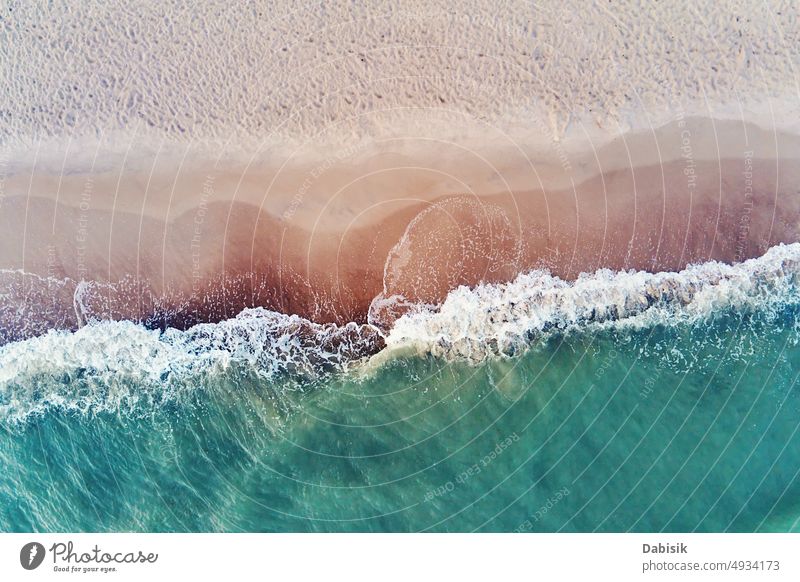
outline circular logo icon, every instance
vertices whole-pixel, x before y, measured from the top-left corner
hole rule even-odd
[[[23,568],[27,570],[33,570],[40,566],[45,557],[45,549],[43,545],[37,542],[30,542],[23,546],[20,552],[20,562]]]

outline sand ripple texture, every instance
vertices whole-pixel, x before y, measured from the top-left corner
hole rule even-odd
[[[341,1],[329,3],[250,2],[245,5],[221,1],[167,5],[157,2],[89,2],[9,3],[0,24],[0,136],[6,145],[28,146],[45,137],[112,136],[117,132],[219,145],[235,134],[238,147],[309,140],[347,139],[408,130],[416,119],[418,129],[430,126],[426,116],[459,123],[453,133],[486,124],[513,129],[537,111],[545,131],[559,137],[577,117],[593,120],[598,127],[616,133],[630,122],[630,112],[656,112],[672,108],[677,95],[684,102],[743,104],[796,94],[800,26],[791,2],[746,2],[648,3],[645,11],[638,2],[494,2],[473,0],[454,7],[450,2],[371,2],[365,6]]]

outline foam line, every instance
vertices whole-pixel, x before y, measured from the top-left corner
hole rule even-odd
[[[332,376],[350,372],[369,360],[374,365],[401,353],[411,352],[475,364],[494,358],[512,357],[548,335],[573,331],[694,323],[726,309],[763,310],[799,301],[800,243],[774,246],[764,256],[734,265],[712,262],[695,265],[677,273],[615,272],[605,269],[582,275],[572,283],[540,270],[522,274],[510,283],[460,287],[452,291],[440,306],[419,305],[398,319],[385,337],[375,326],[350,323],[343,326],[313,323],[296,315],[286,315],[260,308],[244,310],[233,319],[196,325],[185,331],[170,329],[162,332],[128,321],[93,321],[73,332],[52,330],[41,336],[0,346],[0,419],[15,422],[55,409],[85,414],[150,410],[191,390],[202,375],[204,386],[213,375],[245,372],[265,381],[272,391],[304,389]]]
[[[800,243],[775,246],[761,257],[733,265],[714,261],[692,266],[678,273],[616,272],[605,269],[582,275],[573,282],[568,282],[541,270],[519,275],[512,283],[458,288],[451,292],[440,308],[425,308],[410,312],[398,319],[386,339],[388,348],[408,348],[442,357],[480,362],[490,357],[513,355],[547,334],[598,325],[629,325],[644,326],[692,321],[725,308],[765,308],[772,303],[798,300],[797,280],[800,269]]]

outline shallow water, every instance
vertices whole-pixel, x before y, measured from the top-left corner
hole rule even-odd
[[[800,391],[796,383],[800,372],[800,308],[795,300],[747,312],[723,308],[700,320],[669,325],[573,329],[536,342],[523,355],[471,365],[430,356],[396,354],[366,374],[335,374],[305,385],[276,374],[270,381],[236,361],[216,372],[184,376],[179,390],[165,381],[163,394],[150,387],[150,398],[111,400],[112,388],[81,378],[42,374],[38,390],[47,391],[46,382],[61,382],[74,400],[88,396],[107,405],[71,409],[51,403],[14,421],[6,413],[0,436],[0,528],[5,531],[643,531],[783,531],[800,529]],[[11,391],[5,386],[0,404],[11,408]]]

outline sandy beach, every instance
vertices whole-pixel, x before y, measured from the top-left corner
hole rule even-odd
[[[2,33],[15,56],[2,73],[9,87],[0,124],[3,148],[0,205],[0,267],[6,340],[36,335],[51,327],[74,329],[93,319],[131,319],[162,328],[226,319],[247,307],[260,306],[322,322],[371,322],[385,329],[411,303],[437,304],[456,286],[509,281],[521,272],[542,267],[567,280],[598,268],[672,271],[707,260],[737,262],[763,254],[773,244],[798,241],[800,132],[792,59],[762,36],[776,17],[787,47],[798,34],[789,16],[765,6],[717,6],[702,36],[680,23],[698,16],[690,9],[663,6],[631,19],[636,4],[586,10],[552,6],[533,11],[524,3],[513,3],[499,20],[488,5],[476,2],[470,20],[434,5],[424,8],[380,3],[354,10],[336,3],[326,15],[307,9],[272,15],[225,9],[188,16],[172,10],[164,20],[153,7],[129,19],[86,7],[49,6],[58,24],[37,31],[48,47],[25,34],[41,15],[25,7]],[[242,43],[198,44],[197,38],[218,38],[235,30]],[[115,42],[101,49],[92,39],[98,30]],[[160,59],[166,37],[174,54]],[[248,45],[248,58],[230,51]],[[80,51],[66,42],[78,38]]]

